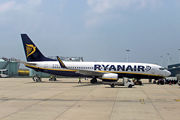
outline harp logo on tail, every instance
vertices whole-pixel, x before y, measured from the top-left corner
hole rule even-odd
[[[35,46],[31,44],[26,44],[26,49],[27,57],[28,57],[33,54],[36,50],[36,46]]]

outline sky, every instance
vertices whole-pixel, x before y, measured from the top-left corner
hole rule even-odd
[[[137,62],[154,63],[165,66],[168,64],[172,64],[180,62],[180,36],[180,0],[0,0],[0,57],[12,57],[26,61],[25,57],[20,34],[26,32],[45,56],[76,56],[83,57],[85,61],[101,61],[122,62],[127,61],[127,54],[129,62]],[[131,50],[127,53],[126,50]]]

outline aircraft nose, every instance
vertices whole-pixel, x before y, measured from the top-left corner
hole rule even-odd
[[[166,76],[170,76],[171,74],[171,72],[167,70],[166,75]]]

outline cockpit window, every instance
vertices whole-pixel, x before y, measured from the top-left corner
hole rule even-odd
[[[165,70],[167,69],[162,67],[160,68],[158,69],[160,70]]]

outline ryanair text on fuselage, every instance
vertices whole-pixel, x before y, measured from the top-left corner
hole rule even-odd
[[[129,71],[134,72],[135,71],[142,72],[146,72],[152,69],[151,68],[150,66],[136,65],[108,65],[100,64],[102,65],[98,64],[95,64],[94,66],[94,70],[105,71]]]

